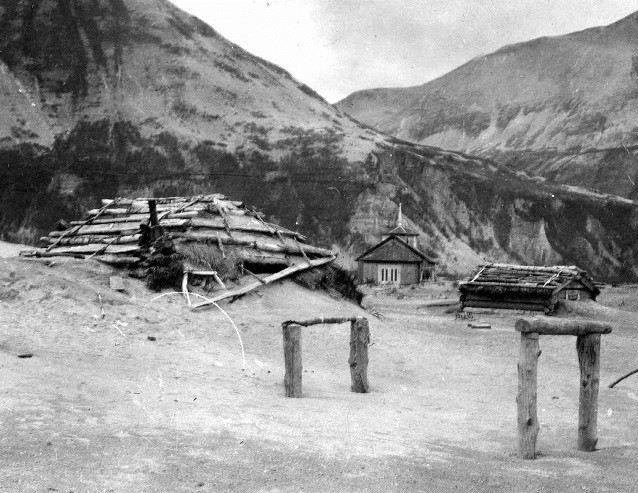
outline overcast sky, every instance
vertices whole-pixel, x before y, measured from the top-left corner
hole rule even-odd
[[[504,45],[544,36],[558,35],[614,22],[638,10],[638,0],[171,0],[178,6],[208,23],[225,37],[254,54],[280,65],[301,81],[309,85],[331,102],[336,102],[354,91],[367,88],[419,85],[446,73],[474,57],[492,52]]]

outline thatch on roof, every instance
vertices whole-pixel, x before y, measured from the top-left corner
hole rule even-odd
[[[550,313],[555,309],[559,299],[565,297],[568,292],[579,291],[578,299],[584,298],[593,299],[601,292],[585,271],[575,266],[525,266],[491,263],[479,266],[474,274],[470,279],[459,284],[459,289],[461,293],[461,307],[501,308],[544,311]]]

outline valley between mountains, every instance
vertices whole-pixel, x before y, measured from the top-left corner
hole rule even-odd
[[[105,0],[87,3],[62,0],[41,0],[30,7],[20,2],[3,2],[0,8],[0,26],[5,34],[0,41],[0,102],[5,109],[0,121],[0,232],[6,240],[36,243],[60,218],[77,219],[103,199],[121,196],[165,196],[220,192],[266,212],[267,219],[307,235],[310,242],[336,250],[343,265],[353,268],[353,259],[377,240],[381,231],[393,226],[399,202],[425,251],[439,258],[442,272],[463,276],[484,260],[530,263],[578,264],[603,281],[637,280],[638,253],[634,244],[638,226],[636,204],[625,198],[550,181],[497,161],[396,139],[347,116],[344,106],[334,107],[286,71],[247,52],[219,35],[214,29],[163,0]]]

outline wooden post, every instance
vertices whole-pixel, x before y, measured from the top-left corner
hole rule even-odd
[[[600,350],[601,334],[596,334],[578,335],[576,344],[580,369],[579,419],[578,430],[578,451],[594,451],[598,440],[597,433],[598,401],[600,364]]]
[[[155,199],[149,199],[148,202],[150,218],[150,240],[154,241],[161,237],[164,234],[162,226],[159,225],[160,220],[157,213],[157,207]]]
[[[534,459],[536,454],[536,443],[539,427],[537,413],[537,374],[538,358],[540,354],[538,333],[531,333],[521,332],[521,341],[518,368],[518,394],[517,399],[518,421],[519,457],[525,459]]]
[[[369,385],[367,376],[368,356],[368,346],[370,338],[369,324],[367,318],[359,317],[351,323],[350,350],[349,363],[351,375],[351,391],[358,393],[367,393],[369,389]]]
[[[158,214],[157,216],[156,200],[152,199],[149,199],[148,201],[150,220],[150,224],[151,226],[155,226],[159,225]]]
[[[285,366],[285,374],[284,381],[285,393],[287,397],[302,398],[302,372],[301,333],[301,326],[294,324],[282,325]]]

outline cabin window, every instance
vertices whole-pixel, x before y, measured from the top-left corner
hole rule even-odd
[[[580,293],[576,290],[568,290],[566,294],[566,299],[568,300],[575,301],[580,300]]]
[[[387,266],[379,266],[379,275],[380,283],[385,284],[400,284],[400,266],[392,265]]]

